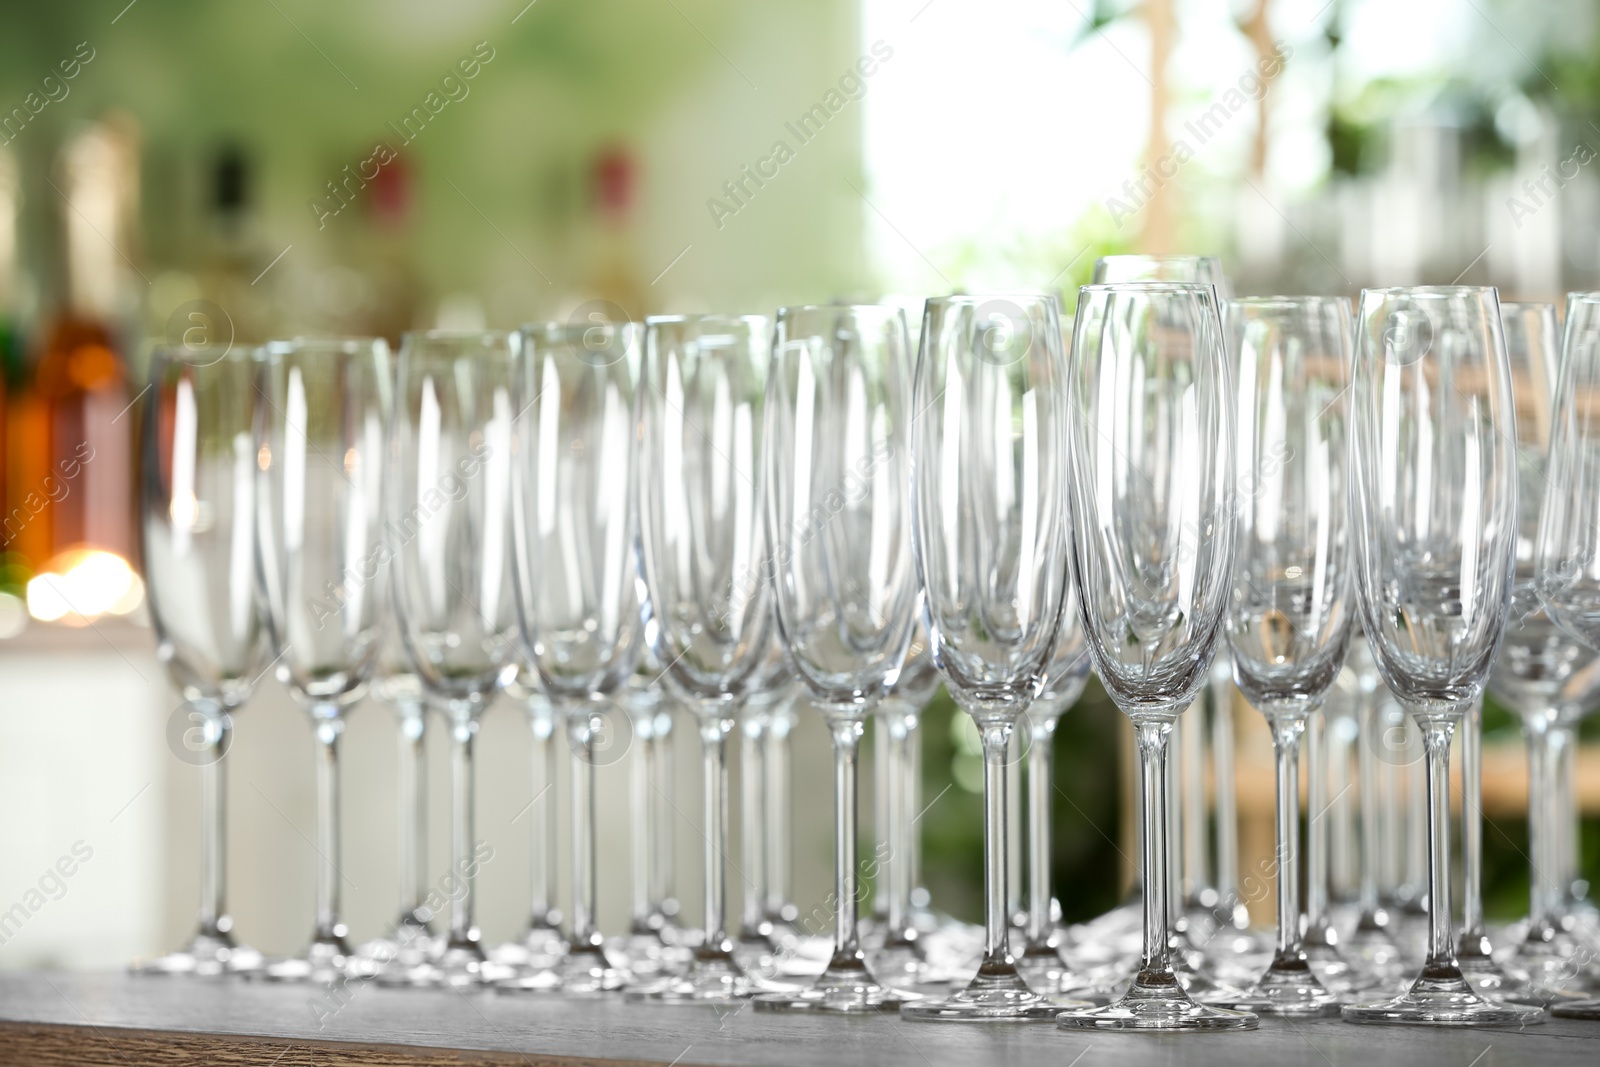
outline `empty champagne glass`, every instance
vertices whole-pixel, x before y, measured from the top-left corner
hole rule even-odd
[[[770,321],[762,316],[657,316],[646,320],[639,428],[638,504],[642,569],[655,624],[645,632],[669,695],[695,715],[702,744],[705,811],[705,935],[686,974],[639,993],[641,997],[675,1004],[732,1003],[755,991],[755,984],[737,963],[727,928],[725,857],[728,852],[726,741],[752,691],[763,682],[773,624],[767,580],[762,464],[763,407],[770,350]]]
[[[1380,764],[1382,719],[1380,705],[1381,682],[1368,644],[1357,620],[1346,659],[1347,668],[1354,673],[1358,738],[1357,749],[1358,804],[1360,816],[1360,851],[1359,914],[1347,946],[1347,954],[1364,980],[1393,977],[1400,963],[1400,949],[1393,932],[1394,919],[1380,895],[1380,875],[1384,864],[1385,846],[1383,829],[1384,817],[1381,800],[1385,770]]]
[[[1600,659],[1555,624],[1539,602],[1533,574],[1539,517],[1548,487],[1548,459],[1560,340],[1555,305],[1506,303],[1501,305],[1516,413],[1518,477],[1518,534],[1511,612],[1503,642],[1488,683],[1489,692],[1521,717],[1527,750],[1529,773],[1530,914],[1526,933],[1503,964],[1495,962],[1481,923],[1464,931],[1464,946],[1478,948],[1470,964],[1464,953],[1462,963],[1477,988],[1519,1003],[1546,1003],[1583,994],[1576,968],[1568,963],[1576,947],[1556,920],[1551,878],[1556,865],[1548,850],[1552,835],[1549,798],[1551,738],[1560,728],[1600,704]]]
[[[618,703],[638,661],[643,624],[635,581],[637,573],[634,467],[635,387],[638,380],[642,328],[635,323],[599,325],[546,324],[525,328],[514,371],[513,410],[518,411],[512,484],[513,554],[517,611],[527,659],[567,727],[571,759],[573,898],[567,951],[556,968],[562,993],[594,993],[622,988],[630,976],[608,958],[597,924],[596,789],[594,771],[606,729],[629,736],[628,710]],[[548,988],[535,977],[526,988]]]
[[[344,975],[352,962],[341,912],[339,744],[346,710],[361,698],[378,660],[387,606],[383,572],[393,554],[382,510],[390,460],[386,438],[393,401],[390,350],[382,339],[299,339],[266,346],[266,381],[258,418],[258,559],[278,678],[309,714],[317,744],[317,902],[314,938],[303,956],[272,963],[264,973],[276,979],[330,982]]]
[[[474,745],[481,713],[518,670],[518,642],[511,550],[511,470],[513,462],[513,364],[520,347],[517,334],[433,331],[405,334],[400,351],[392,450],[395,466],[389,512],[394,548],[394,603],[404,647],[429,704],[445,716],[451,740],[451,878],[459,890],[452,895],[448,940],[437,964],[447,985],[466,986],[484,981],[486,960],[474,919],[474,882],[479,868],[493,857],[493,849],[474,835]]]
[[[1312,972],[1301,938],[1298,760],[1301,738],[1337,678],[1346,653],[1352,614],[1349,561],[1347,408],[1352,332],[1349,304],[1343,298],[1271,297],[1230,301],[1227,307],[1227,341],[1237,380],[1238,545],[1230,604],[1225,620],[1236,684],[1271,727],[1276,760],[1276,822],[1277,940],[1272,961],[1254,985],[1238,997],[1218,998],[1215,1002],[1260,1013],[1301,1017],[1338,1015],[1339,1001]],[[1308,816],[1313,825],[1325,814],[1315,808]]]
[[[247,701],[267,665],[266,641],[258,607],[255,562],[256,450],[252,435],[260,393],[261,361],[249,350],[175,347],[154,350],[149,377],[151,398],[142,418],[141,501],[143,572],[159,658],[184,701],[181,758],[199,767],[201,798],[201,883],[199,929],[184,948],[137,967],[147,973],[214,975],[254,971],[261,965],[260,953],[235,941],[226,905],[226,755],[231,744],[232,714]]]
[[[901,1014],[910,1020],[1049,1020],[1062,1006],[1027,987],[1008,948],[1006,814],[1008,747],[1017,722],[1036,699],[1056,643],[1066,594],[1068,550],[1065,417],[1062,392],[1065,364],[1057,299],[1053,295],[1018,293],[931,299],[926,305],[915,381],[911,434],[913,546],[931,655],[952,697],[977,725],[984,758],[984,950],[977,973],[967,986],[949,997],[905,1004]]]
[[[1096,262],[1091,281],[1096,284],[1139,282],[1172,282],[1210,284],[1216,288],[1220,302],[1230,297],[1230,286],[1217,256],[1182,254],[1122,254],[1102,257]],[[1237,825],[1231,796],[1218,791],[1216,817],[1217,898],[1212,919],[1241,931],[1249,929],[1248,911],[1237,890]],[[1203,872],[1180,870],[1189,864],[1190,852],[1180,851],[1174,841],[1168,854],[1178,859],[1168,863],[1175,946],[1185,947],[1177,958],[1188,981],[1213,984],[1188,966],[1190,956],[1199,959],[1192,944],[1184,906],[1187,902],[1178,895],[1180,886],[1189,885],[1195,897],[1206,897],[1209,887],[1203,885]],[[1137,935],[1141,926],[1143,873],[1136,868],[1144,852],[1141,845],[1135,855],[1136,872],[1126,900],[1104,919]],[[1219,717],[1213,719],[1212,744],[1213,778],[1217,783],[1230,781],[1234,753],[1232,723]],[[1226,663],[1227,649],[1224,643],[1219,647],[1212,683],[1212,703],[1217,708],[1231,708],[1232,683]],[[1176,794],[1168,799],[1180,822],[1179,834],[1185,841],[1201,834],[1206,812],[1190,804],[1179,805]],[[1139,834],[1147,823],[1141,810],[1142,798],[1135,789],[1134,822]],[[1251,939],[1225,939],[1207,947],[1226,948],[1250,943]],[[1179,781],[1177,761],[1173,761],[1168,773]],[[1190,729],[1179,723],[1174,734]]]
[[[553,969],[568,948],[562,928],[563,915],[556,906],[558,857],[557,740],[562,728],[552,703],[542,692],[530,666],[520,662],[516,676],[503,687],[508,698],[526,711],[530,728],[532,797],[526,809],[530,840],[530,884],[528,925],[518,937],[497,946],[489,953],[493,964],[512,969],[507,978],[536,979],[551,987],[559,981]]]
[[[1583,656],[1600,647],[1600,534],[1594,517],[1600,509],[1600,404],[1595,403],[1600,375],[1600,292],[1569,293],[1551,426],[1545,493],[1540,513],[1533,572],[1538,601],[1562,632],[1584,643]],[[1548,831],[1543,860],[1552,870],[1537,901],[1548,912],[1567,912],[1574,849],[1570,840],[1570,761],[1575,721],[1591,709],[1592,695],[1586,692],[1581,700],[1556,709],[1547,723],[1542,778],[1550,796],[1545,813]],[[1555,1005],[1552,1013],[1565,1018],[1600,1019],[1600,999]]]
[[[879,305],[789,307],[777,312],[766,403],[765,463],[767,480],[766,517],[778,634],[811,705],[825,718],[834,746],[835,934],[832,958],[813,986],[795,993],[768,993],[755,998],[759,1010],[811,1010],[852,1013],[897,1006],[909,997],[878,982],[868,967],[857,935],[857,754],[866,719],[894,685],[911,639],[916,589],[910,551],[907,490],[911,371],[907,325],[900,309]]]
[[[1158,282],[1087,286],[1081,289],[1073,337],[1073,362],[1067,385],[1072,493],[1073,572],[1085,632],[1095,669],[1114,702],[1133,722],[1137,736],[1143,799],[1144,927],[1140,966],[1124,998],[1104,1008],[1063,1013],[1057,1023],[1066,1028],[1174,1031],[1254,1027],[1256,1015],[1199,1004],[1180,985],[1169,952],[1167,761],[1172,724],[1207,682],[1232,579],[1236,535],[1234,402],[1215,289],[1210,284]]]
[[[1362,293],[1351,403],[1354,555],[1362,620],[1378,671],[1422,732],[1425,751],[1428,941],[1422,972],[1408,991],[1389,1001],[1344,1007],[1347,1021],[1463,1025],[1511,1025],[1536,1021],[1543,1013],[1495,1003],[1471,989],[1454,958],[1450,882],[1449,751],[1452,735],[1466,709],[1480,697],[1505,627],[1511,597],[1517,515],[1514,401],[1497,294],[1493,288],[1449,287],[1366,290]]]

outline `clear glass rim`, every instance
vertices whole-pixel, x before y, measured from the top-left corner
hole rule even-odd
[[[1080,297],[1084,295],[1112,294],[1120,292],[1136,293],[1141,292],[1167,292],[1214,293],[1217,287],[1214,283],[1154,280],[1090,283],[1079,287]]]
[[[366,349],[389,349],[388,342],[384,337],[356,335],[298,335],[290,338],[270,340],[259,346],[259,351],[268,354],[305,350],[330,350],[353,353]]]
[[[595,322],[583,323],[551,320],[547,321],[525,323],[515,332],[525,337],[541,337],[582,338],[589,330],[600,329],[636,332],[643,332],[643,323],[637,320],[627,319],[619,321]]]
[[[770,318],[766,315],[754,313],[746,314],[712,312],[707,313],[669,314],[647,316],[644,320],[645,327],[713,322],[730,323],[740,323],[754,327],[765,327],[770,325]]]
[[[1500,305],[1503,311],[1533,312],[1558,311],[1557,303],[1542,301],[1501,301]],[[1600,301],[1600,291],[1592,295]]]
[[[830,312],[837,314],[854,313],[867,311],[891,314],[905,312],[902,307],[885,303],[852,302],[839,304],[823,303],[814,303],[787,305],[777,308],[774,317],[775,321],[801,313]]]
[[[1394,296],[1415,296],[1435,298],[1478,296],[1493,294],[1498,298],[1498,289],[1494,286],[1423,285],[1421,286],[1404,286],[1365,288],[1360,292],[1364,300],[1368,295],[1387,297]],[[1600,298],[1600,292],[1595,295]]]
[[[163,343],[151,346],[149,352],[152,360],[189,363],[199,366],[209,366],[222,361],[237,362],[257,362],[267,354],[268,345],[228,344],[209,344],[197,346],[176,345]]]
[[[1053,302],[1059,307],[1060,303],[1060,294],[1048,289],[1007,289],[979,293],[963,294],[953,294],[927,297],[924,305],[942,307],[977,306],[999,300]]]
[[[1222,258],[1217,254],[1187,253],[1162,254],[1158,253],[1117,253],[1096,258],[1096,263],[1101,263],[1120,260],[1169,263],[1190,262],[1214,262],[1220,264]]]
[[[1277,307],[1290,308],[1336,305],[1351,306],[1348,297],[1323,295],[1291,295],[1266,295],[1231,297],[1224,301],[1224,306],[1269,307]]]
[[[1567,303],[1600,303],[1600,290],[1586,290],[1584,291],[1571,291],[1566,294],[1566,299]]]
[[[401,334],[402,345],[409,342],[453,342],[476,341],[488,344],[506,340],[516,336],[517,331],[484,329],[463,330],[451,329],[427,329],[407,331]]]

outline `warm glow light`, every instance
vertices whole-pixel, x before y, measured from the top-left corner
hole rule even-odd
[[[40,621],[58,621],[73,625],[86,625],[106,614],[123,615],[135,610],[142,602],[144,591],[142,580],[122,557],[100,549],[74,548],[61,553],[51,562],[46,571],[30,580],[27,587],[27,612]]]

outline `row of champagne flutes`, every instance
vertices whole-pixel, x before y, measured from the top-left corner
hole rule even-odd
[[[1167,1029],[1253,1025],[1251,1010],[1319,1013],[1338,1005],[1305,964],[1294,878],[1280,878],[1279,950],[1260,984],[1241,997],[1217,985],[1208,1005],[1185,993],[1206,981],[1183,950],[1172,956],[1167,735],[1204,683],[1224,628],[1240,688],[1271,720],[1280,751],[1280,863],[1294,869],[1294,745],[1341,668],[1358,590],[1378,672],[1426,727],[1435,819],[1438,741],[1479,693],[1506,619],[1507,506],[1515,506],[1514,421],[1500,314],[1492,290],[1394,290],[1366,294],[1357,335],[1344,302],[1298,298],[1229,303],[1225,328],[1214,285],[1204,280],[1100,283],[1081,291],[1070,367],[1054,297],[1023,294],[929,300],[916,362],[901,313],[875,306],[782,309],[775,322],[710,316],[506,334],[408,336],[394,372],[381,342],[299,342],[269,346],[257,359],[179,352],[156,358],[156,407],[146,437],[146,557],[163,654],[221,734],[265,654],[313,715],[320,751],[318,935],[306,957],[266,968],[280,978],[342,973],[351,957],[338,916],[336,747],[342,715],[376,668],[389,598],[409,675],[451,725],[455,858],[469,891],[454,898],[446,950],[417,960],[408,980],[481,980],[487,969],[471,916],[471,742],[483,705],[522,671],[573,743],[574,913],[559,960],[530,962],[512,986],[587,992],[627,982],[594,928],[593,758],[604,716],[637,688],[638,662],[696,717],[706,756],[706,932],[683,973],[638,987],[636,996],[701,1003],[755,994],[758,1007],[861,1011],[899,1004],[907,1018],[1060,1018],[1062,1025]],[[1144,933],[1138,974],[1116,1005],[1072,1009],[1024,982],[1009,951],[1005,858],[1008,748],[1020,717],[1048,725],[1080,692],[1091,663],[1138,731],[1142,760]],[[874,979],[856,935],[855,756],[866,717],[903,694],[917,617],[934,666],[979,730],[985,760],[984,959],[970,985],[949,997],[902,990]],[[745,969],[725,928],[726,745],[744,707],[783,688],[792,674],[835,740],[836,945],[821,979],[798,994]],[[1447,905],[1435,914],[1425,977],[1400,1003],[1346,1017],[1498,1021],[1522,1017],[1454,981]],[[1430,899],[1448,902],[1448,845],[1433,823]],[[219,847],[207,862],[209,937],[222,942]],[[1029,934],[1046,939],[1048,892],[1034,886]],[[220,767],[210,771],[207,809],[220,825]],[[1456,585],[1417,581],[1449,564]],[[1363,493],[1382,499],[1369,528]]]

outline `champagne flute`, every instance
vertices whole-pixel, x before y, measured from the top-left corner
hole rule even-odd
[[[1065,415],[1061,393],[1065,365],[1057,299],[1054,295],[1018,293],[929,299],[926,305],[915,381],[911,436],[913,546],[931,655],[951,695],[977,726],[984,758],[984,952],[977,973],[965,988],[945,998],[908,1003],[900,1010],[907,1019],[964,1021],[1049,1020],[1062,1006],[1027,987],[1008,948],[1006,817],[1008,751],[1013,731],[1043,685],[1066,599],[1068,553]]]
[[[1583,643],[1586,653],[1600,647],[1600,537],[1594,518],[1600,495],[1600,407],[1595,401],[1600,374],[1600,292],[1569,293],[1551,424],[1546,485],[1539,520],[1533,570],[1534,585],[1540,605],[1561,631]],[[1538,902],[1548,911],[1567,912],[1574,852],[1570,839],[1570,757],[1576,720],[1589,711],[1590,693],[1577,703],[1556,708],[1545,726],[1544,783],[1552,795],[1545,813],[1549,830],[1543,852],[1552,872]],[[1563,1018],[1600,1019],[1600,999],[1555,1005],[1553,1013]]]
[[[1144,826],[1145,916],[1140,967],[1123,999],[1103,1008],[1063,1013],[1057,1021],[1063,1028],[1172,1031],[1254,1027],[1256,1015],[1203,1005],[1189,997],[1173,968],[1169,945],[1167,761],[1172,724],[1208,681],[1231,580],[1235,547],[1235,446],[1231,383],[1214,286],[1201,283],[1149,282],[1086,286],[1081,290],[1073,336],[1073,366],[1067,382],[1072,490],[1073,571],[1079,608],[1096,672],[1113,700],[1134,724],[1138,743]]]
[[[537,979],[542,983],[553,987],[559,980],[552,969],[568,950],[560,910],[556,907],[558,852],[557,760],[556,739],[562,727],[551,701],[544,695],[530,666],[519,662],[517,675],[503,687],[508,697],[526,710],[530,727],[532,756],[531,767],[532,799],[527,810],[530,824],[530,885],[528,925],[519,937],[498,946],[490,953],[493,963],[513,969],[508,977],[520,980]]]
[[[762,416],[770,349],[770,321],[761,316],[657,316],[646,320],[639,428],[638,505],[642,570],[655,625],[645,630],[669,697],[689,708],[698,721],[704,768],[705,834],[705,935],[686,974],[636,994],[641,998],[679,1004],[735,1004],[755,991],[756,983],[739,967],[727,929],[725,858],[728,852],[726,742],[746,701],[763,681],[773,624],[765,566],[767,540],[763,523]]]
[[[766,402],[765,471],[768,481],[766,517],[777,625],[786,656],[805,687],[809,702],[827,722],[833,743],[835,838],[835,938],[831,960],[814,985],[796,993],[765,993],[755,999],[757,1010],[812,1010],[853,1014],[906,1003],[907,995],[881,984],[869,969],[857,935],[857,757],[865,720],[895,684],[911,638],[916,590],[910,551],[906,485],[911,383],[909,340],[903,312],[884,305],[787,307],[777,313]]]
[[[1210,284],[1216,288],[1220,302],[1230,297],[1230,286],[1217,256],[1176,254],[1120,254],[1098,258],[1091,279],[1093,283],[1172,282]],[[1219,926],[1230,925],[1238,932],[1249,931],[1248,909],[1237,891],[1237,822],[1232,793],[1218,789],[1215,802],[1216,901],[1210,918]],[[1212,745],[1213,779],[1220,784],[1233,780],[1234,749],[1231,710],[1232,678],[1226,662],[1226,645],[1219,647],[1209,691],[1213,714]],[[1178,860],[1168,864],[1175,946],[1182,949],[1177,958],[1188,980],[1212,985],[1187,965],[1194,950],[1180,887],[1187,884],[1196,898],[1208,896],[1201,871],[1181,871],[1189,863],[1190,851],[1179,852],[1174,841],[1168,854]],[[1178,805],[1178,789],[1169,789],[1169,803],[1181,824],[1177,838],[1188,842],[1204,835],[1205,808],[1191,804]],[[1137,934],[1141,926],[1143,873],[1137,870],[1129,894],[1111,923]],[[1254,939],[1245,935],[1214,941],[1208,948],[1253,949]],[[1134,789],[1134,822],[1139,834],[1146,824],[1140,792]],[[1176,760],[1168,771],[1174,782],[1181,778]],[[1175,735],[1201,726],[1175,725]],[[1136,851],[1136,864],[1143,855],[1142,844]]]
[[[1278,897],[1277,941],[1272,961],[1253,987],[1238,997],[1218,998],[1216,1002],[1264,1014],[1306,1017],[1338,1015],[1339,1001],[1312,972],[1302,940],[1299,891],[1299,796],[1297,773],[1301,738],[1338,676],[1347,648],[1351,619],[1346,419],[1352,331],[1348,302],[1342,298],[1272,297],[1229,301],[1227,308],[1227,344],[1237,372],[1238,430],[1239,540],[1230,605],[1225,621],[1236,685],[1269,722],[1276,756],[1276,866]],[[1324,813],[1318,807],[1308,817],[1314,826]],[[1318,861],[1307,861],[1308,876]]]
[[[201,887],[199,927],[187,946],[136,968],[144,973],[215,975],[252,972],[261,966],[260,953],[235,941],[226,905],[226,755],[231,744],[232,716],[249,698],[267,663],[254,566],[256,507],[254,422],[260,398],[261,361],[249,350],[177,347],[154,350],[149,375],[151,399],[142,419],[141,484],[142,567],[159,658],[183,698],[184,746],[180,755],[201,769]]]
[[[1428,928],[1427,954],[1421,973],[1409,990],[1386,1002],[1344,1006],[1343,1017],[1354,1022],[1460,1025],[1516,1025],[1540,1020],[1543,1012],[1499,1004],[1473,990],[1456,962],[1452,934],[1450,870],[1449,759],[1450,740],[1465,711],[1479,698],[1502,637],[1510,605],[1517,520],[1517,481],[1513,394],[1497,293],[1493,288],[1447,287],[1365,290],[1362,295],[1352,392],[1354,557],[1363,624],[1380,674],[1421,730],[1425,752]]]
[[[451,739],[451,876],[461,887],[452,899],[448,941],[437,963],[444,983],[458,988],[486,980],[486,960],[474,919],[474,882],[479,868],[493,856],[492,847],[474,837],[474,745],[481,713],[518,670],[518,642],[511,551],[510,474],[513,462],[513,364],[521,345],[515,333],[430,331],[405,334],[400,352],[392,451],[396,467],[389,514],[394,538],[394,601],[404,647],[428,702],[445,716]]]
[[[642,327],[632,323],[597,326],[549,323],[525,328],[514,371],[513,407],[519,412],[512,483],[512,531],[517,613],[526,656],[567,727],[571,751],[573,898],[567,951],[556,968],[562,993],[585,994],[621,989],[630,976],[608,958],[597,924],[596,788],[594,770],[608,717],[626,720],[627,710],[618,704],[638,660],[643,624],[635,581],[637,573],[634,467],[635,387],[638,380]],[[506,987],[549,988],[538,976]]]
[[[383,637],[383,571],[392,553],[383,522],[383,502],[390,461],[386,439],[393,400],[390,350],[382,339],[301,339],[266,346],[266,382],[258,415],[258,565],[262,575],[267,624],[277,658],[276,675],[309,714],[317,745],[317,907],[313,940],[303,955],[269,964],[264,974],[273,979],[331,982],[345,975],[353,962],[341,913],[339,744],[346,711],[361,698],[376,665]]]

